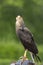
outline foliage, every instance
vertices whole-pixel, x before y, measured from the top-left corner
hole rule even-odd
[[[15,42],[7,42],[7,45],[5,42],[2,44],[0,44],[0,65],[8,65],[12,62],[18,60],[22,55],[23,57],[24,51],[24,49],[22,45],[20,43],[19,46],[17,42],[13,43]],[[43,62],[43,49],[42,51],[43,47],[42,45],[38,45],[38,48],[40,52],[39,53],[40,59],[41,57],[41,62]],[[29,51],[27,54],[28,59],[30,60],[31,58],[29,54]],[[21,47],[20,48],[20,46],[21,46]],[[39,64],[40,64],[40,63],[39,62]]]
[[[24,49],[21,44],[17,44],[19,43],[18,40],[17,35],[16,37],[15,26],[15,21],[17,20],[15,20],[17,15],[21,15],[24,19],[26,26],[30,29],[34,36],[35,40],[36,41],[40,52],[39,53],[39,54],[41,58],[43,63],[43,49],[42,51],[43,47],[43,1],[41,0],[0,0],[0,65],[9,65],[9,63],[13,60],[17,60],[22,54],[23,56],[24,50]],[[29,56],[28,53],[27,56]]]

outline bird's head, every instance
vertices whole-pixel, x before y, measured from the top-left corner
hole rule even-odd
[[[24,19],[19,15],[15,18],[17,19],[15,20],[20,22],[20,21]]]
[[[20,27],[19,26],[21,27],[22,25],[23,27],[24,23],[23,18],[19,15],[16,17],[16,26]]]

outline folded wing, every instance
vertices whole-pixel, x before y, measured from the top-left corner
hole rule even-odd
[[[28,29],[27,27],[22,28],[24,29],[19,29],[18,34],[19,38],[24,46],[25,48],[26,49],[27,49],[35,54],[39,53],[38,52],[37,46],[36,45],[32,34]]]

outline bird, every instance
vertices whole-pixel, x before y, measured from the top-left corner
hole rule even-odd
[[[36,43],[34,39],[33,34],[31,32],[26,26],[24,22],[24,20],[22,16],[18,15],[16,18],[16,24],[15,22],[16,28],[16,33],[18,37],[25,49],[24,56],[23,57],[24,61],[27,57],[26,56],[28,50],[30,52],[33,63],[35,63],[34,58],[36,57],[37,60],[41,61],[40,57],[38,55],[38,49],[36,45]]]

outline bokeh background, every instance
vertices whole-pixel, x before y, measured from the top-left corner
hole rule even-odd
[[[41,64],[39,63],[37,63],[41,65],[42,63],[43,63],[43,0],[0,0],[0,65],[10,65],[10,63],[14,61],[20,59],[18,58],[24,54],[24,49],[21,43],[18,39],[16,35],[15,29],[15,25],[16,17],[17,15],[21,15],[24,19],[26,26],[30,29],[34,36],[34,38],[37,44],[37,46],[39,50],[39,54],[38,54],[40,57],[42,62],[41,63]],[[29,52],[28,51],[27,56],[30,60],[31,58],[29,54]]]

